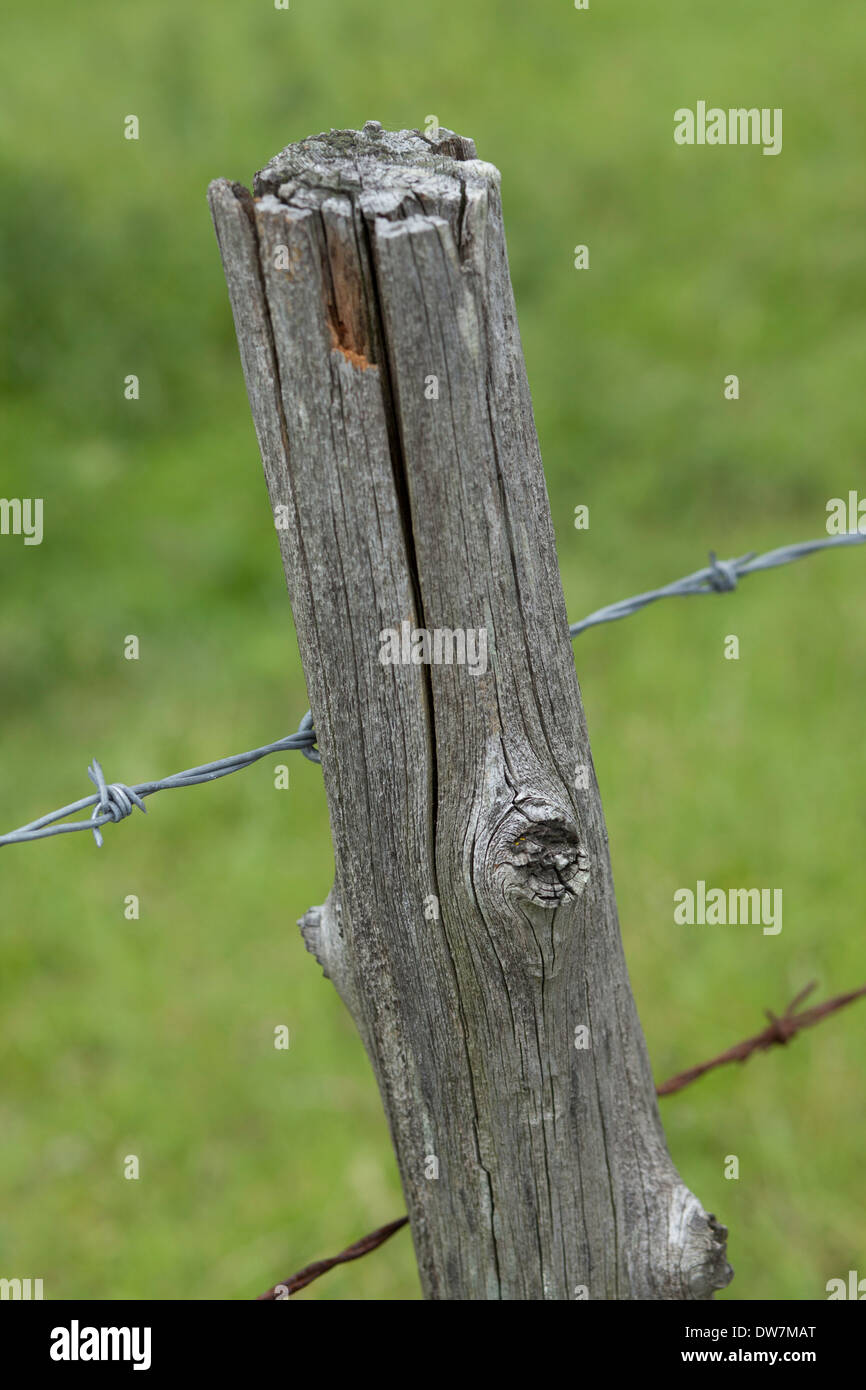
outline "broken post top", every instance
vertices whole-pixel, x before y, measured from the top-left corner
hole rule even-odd
[[[318,206],[322,200],[337,193],[359,198],[363,212],[386,216],[425,209],[425,201],[461,200],[467,185],[499,184],[499,174],[495,167],[477,158],[473,140],[440,127],[436,140],[416,130],[386,131],[378,121],[367,121],[362,131],[332,130],[288,146],[256,175],[253,191],[258,199],[269,195],[296,206]]]
[[[376,269],[371,260],[375,246],[394,229],[424,218],[430,231],[438,222],[448,227],[461,268],[482,272],[491,214],[499,225],[499,170],[476,157],[474,141],[441,127],[434,136],[416,130],[386,131],[378,121],[368,121],[362,130],[332,130],[288,146],[256,175],[253,187],[256,204],[239,184],[231,185],[231,196],[241,201],[259,226],[257,235],[265,240],[274,231],[273,255],[288,254],[288,226],[294,227],[298,238],[291,251],[292,265],[276,265],[280,275],[295,273],[300,258],[309,253],[322,263],[313,279],[322,284],[327,339],[356,367],[381,366],[387,358]],[[307,331],[312,332],[312,317],[307,312]],[[214,192],[224,181],[212,186],[212,197],[225,196]],[[306,233],[300,227],[311,218]]]

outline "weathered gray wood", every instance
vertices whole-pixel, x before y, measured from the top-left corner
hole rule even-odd
[[[416,132],[388,133],[372,122],[361,132],[333,132],[288,148],[256,176],[255,197],[221,179],[210,197],[272,503],[287,520],[282,551],[322,760],[337,866],[329,903],[305,914],[303,935],[352,1012],[376,1072],[400,1167],[425,1296],[450,1299],[705,1298],[728,1281],[723,1232],[679,1179],[667,1151],[620,941],[604,821],[582,712],[507,263],[497,170],[476,159],[472,142],[444,131],[436,145]],[[486,632],[487,670],[456,664],[382,664],[380,632],[406,622],[414,629]],[[590,1046],[574,1045],[585,1026]]]

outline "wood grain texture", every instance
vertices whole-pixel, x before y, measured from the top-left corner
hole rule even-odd
[[[684,1186],[668,1155],[622,951],[603,815],[581,705],[508,268],[497,170],[476,158],[472,142],[445,130],[436,141],[369,123],[362,132],[332,132],[287,148],[256,177],[255,197],[222,179],[211,186],[210,199],[272,504],[286,520],[282,552],[323,765],[337,872],[329,902],[303,918],[303,936],[351,1010],[376,1072],[402,1177],[425,1296],[450,1299],[700,1299],[728,1282],[723,1230]],[[383,664],[381,632],[408,629],[486,634],[487,661]]]

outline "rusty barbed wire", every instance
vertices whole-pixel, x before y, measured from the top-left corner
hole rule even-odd
[[[673,1094],[711,1070],[735,1062],[744,1062],[756,1052],[766,1050],[775,1045],[786,1045],[796,1033],[815,1024],[840,1009],[866,995],[866,985],[799,1013],[793,1011],[816,987],[814,980],[798,994],[779,1018],[767,1009],[768,1027],[710,1059],[670,1078],[655,1089],[659,1097]]]
[[[310,1264],[284,1281],[275,1285],[265,1293],[257,1296],[257,1301],[283,1301],[336,1266],[359,1258],[378,1248],[401,1228],[408,1224],[408,1216],[404,1216],[372,1232],[346,1249],[336,1256]]]

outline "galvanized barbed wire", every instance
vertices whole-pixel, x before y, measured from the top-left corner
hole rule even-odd
[[[159,791],[214,781],[279,751],[299,751],[311,761],[321,762],[310,710],[302,718],[297,732],[260,748],[212,762],[160,780],[128,786],[122,783],[107,784],[100,764],[95,758],[87,771],[98,792],[44,816],[0,838],[1,846],[91,829],[99,848],[103,843],[100,827],[108,823],[116,823],[130,815],[135,807],[146,813],[142,799]],[[572,638],[594,626],[624,618],[663,598],[727,592],[736,589],[740,577],[788,564],[824,549],[866,542],[866,535],[858,532],[787,545],[759,556],[753,553],[722,562],[710,551],[710,565],[664,587],[617,602],[599,610],[568,628]],[[92,808],[90,820],[67,822],[64,818]]]
[[[570,626],[569,631],[572,638],[591,627],[626,617],[663,598],[725,592],[735,590],[740,577],[788,564],[824,549],[864,543],[866,535],[856,532],[783,546],[759,556],[752,552],[738,558],[725,561],[718,560],[714,552],[710,552],[710,565],[661,588],[625,599],[598,610],[581,621]]]
[[[87,773],[97,787],[97,793],[46,815],[0,838],[0,846],[91,829],[100,848],[103,842],[100,827],[110,822],[116,823],[132,813],[134,806],[146,812],[142,799],[159,791],[193,785],[215,780],[248,766],[273,753],[283,751],[299,751],[312,761],[321,762],[315,742],[311,711],[304,715],[297,732],[262,747],[181,772],[160,780],[143,783],[130,787],[120,783],[107,784],[99,763],[95,758]],[[65,817],[84,811],[91,806],[93,810],[89,821],[64,822]]]

